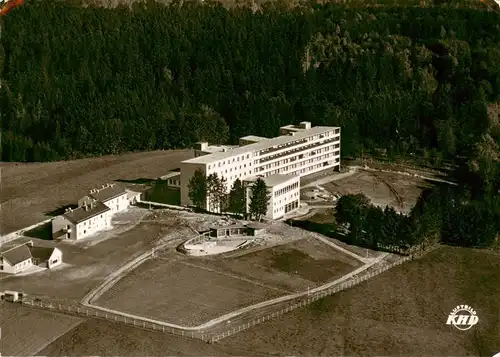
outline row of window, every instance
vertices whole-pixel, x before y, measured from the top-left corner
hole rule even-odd
[[[334,138],[328,139],[314,142],[308,145],[302,146],[295,149],[286,151],[257,160],[258,163],[262,163],[277,159],[278,158],[291,155],[295,153],[303,152],[309,149],[320,146],[330,143],[338,142],[340,140],[339,136]]]
[[[274,202],[273,206],[279,206],[283,203],[281,202],[286,200],[286,196],[282,201],[281,199],[279,200]],[[299,192],[295,192],[293,193],[288,197],[289,199],[295,197],[297,197],[299,194]]]
[[[244,154],[236,157],[230,158],[221,162],[219,162],[216,164],[209,164],[207,167],[208,171],[209,170],[212,168],[225,166],[226,164],[228,165],[233,164],[237,162],[244,161],[246,156],[246,160],[250,158],[250,154]],[[240,168],[241,170],[241,166],[240,164]]]
[[[295,201],[290,203],[285,206],[285,214],[297,208],[298,208],[299,204],[299,200],[297,200]]]
[[[286,148],[303,144],[309,141],[313,141],[339,134],[340,134],[340,129],[334,129],[333,131],[329,131],[325,133],[321,134],[314,135],[306,138],[295,141],[265,149],[258,152],[257,151],[257,156],[267,154],[267,153],[279,150]]]
[[[298,189],[299,185],[299,182],[296,182],[281,189],[276,191],[274,194],[275,198],[276,197],[280,196],[292,190],[297,189]]]

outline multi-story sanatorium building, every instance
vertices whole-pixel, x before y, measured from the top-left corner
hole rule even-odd
[[[207,176],[214,173],[227,180],[228,191],[238,177],[242,182],[251,182],[257,177],[269,178],[267,181],[278,190],[291,185],[293,189],[286,193],[297,198],[292,200],[287,196],[277,200],[273,198],[277,196],[269,185],[273,199],[269,203],[275,207],[269,207],[267,217],[273,219],[279,218],[299,206],[299,197],[300,183],[294,177],[300,177],[330,168],[336,170],[340,170],[340,128],[322,126],[312,127],[310,122],[302,122],[298,125],[288,125],[280,128],[280,136],[273,138],[267,138],[255,136],[242,137],[239,142],[239,146],[210,145],[206,142],[198,143],[195,149],[195,158],[181,162],[180,175],[181,205],[192,205],[189,196],[188,183],[194,172],[199,169]],[[285,175],[280,180],[279,175]]]

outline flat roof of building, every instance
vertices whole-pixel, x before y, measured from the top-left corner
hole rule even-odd
[[[266,177],[254,176],[244,179],[244,181],[247,181],[252,182],[257,180],[258,178],[262,178],[268,187],[273,187],[283,183],[285,183],[293,179],[295,179],[299,177],[294,175],[290,175],[274,174],[276,175],[271,175]]]
[[[240,146],[232,145],[209,145],[209,146],[202,150],[198,150],[205,153],[213,154],[214,153],[229,151]]]
[[[274,146],[281,145],[314,135],[320,134],[327,131],[338,128],[340,127],[315,126],[309,129],[298,132],[294,135],[288,135],[280,136],[248,145],[240,146],[225,152],[218,152],[208,155],[206,155],[183,161],[183,163],[202,164],[206,164],[226,159],[235,156],[251,152],[265,149]]]
[[[240,140],[257,141],[255,142],[266,140],[271,140],[270,138],[262,137],[253,135],[250,135],[242,137],[241,136]]]

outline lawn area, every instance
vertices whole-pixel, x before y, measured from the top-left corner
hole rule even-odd
[[[18,304],[1,301],[0,304],[0,327],[2,328],[1,345],[1,353],[6,356],[31,356],[35,355],[48,344],[55,340],[85,320],[77,317],[46,311],[24,307]]]
[[[197,325],[234,310],[281,295],[282,292],[219,272],[188,264],[181,261],[158,258],[145,262],[123,278],[94,303],[101,306],[164,321],[182,325],[191,326]]]
[[[213,269],[230,273],[265,284],[280,288],[290,293],[305,290],[339,278],[360,266],[359,261],[310,236],[293,242],[259,250],[235,257],[221,259],[216,257],[204,259],[198,259],[198,263]]]

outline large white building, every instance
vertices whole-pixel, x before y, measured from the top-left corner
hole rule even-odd
[[[200,170],[207,176],[213,173],[226,179],[228,191],[237,178],[243,181],[251,177],[260,176],[264,178],[276,175],[291,175],[300,177],[327,169],[340,170],[340,128],[323,126],[311,127],[311,123],[303,122],[298,125],[288,125],[280,128],[280,136],[273,138],[267,138],[255,136],[247,136],[240,139],[239,146],[211,146],[206,143],[198,143],[195,149],[195,158],[181,162],[180,188],[182,205],[191,205],[192,203],[189,197],[188,183],[195,171]],[[268,218],[275,217],[273,208]],[[285,210],[285,206],[279,206],[280,212]]]

